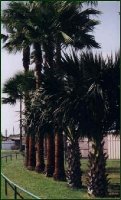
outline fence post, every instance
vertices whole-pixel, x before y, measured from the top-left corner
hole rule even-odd
[[[7,161],[7,155],[6,157],[6,163]]]
[[[16,154],[16,160],[17,158],[17,152]]]
[[[12,159],[12,153],[11,155],[11,161]]]
[[[5,194],[7,197],[7,180],[5,178]]]
[[[17,199],[17,187],[15,185],[14,192],[14,199]]]

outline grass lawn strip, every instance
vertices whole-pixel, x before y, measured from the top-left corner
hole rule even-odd
[[[86,186],[85,184],[83,189],[79,190],[75,189],[75,190],[68,188],[66,182],[57,182],[52,179],[54,178],[48,178],[43,174],[37,174],[37,173],[33,171],[34,172],[29,171],[24,167],[23,162],[22,156],[20,156],[21,160],[20,159],[16,160],[15,156],[12,161],[8,159],[7,165],[5,160],[3,158],[2,163],[2,173],[6,176],[12,181],[16,184],[30,192],[38,196],[43,199],[82,199],[86,198],[87,199],[92,199],[88,196]],[[114,185],[112,184],[120,185],[120,178],[119,173],[120,165],[120,161],[118,160],[114,161],[110,160],[108,162],[107,169],[111,169],[111,167],[115,168],[115,172],[111,172],[109,176],[111,179],[111,184]],[[82,179],[83,177],[83,181],[86,185],[86,179],[85,175],[87,170],[87,160],[82,160],[82,169],[84,173]],[[113,198],[117,197],[119,192],[117,188],[115,188],[115,191],[112,187],[113,191],[111,190]],[[12,196],[13,199],[13,191],[9,191],[9,200]],[[27,195],[22,193],[25,199],[30,199],[30,196]],[[4,195],[3,186],[4,183],[2,183],[2,199],[5,199],[3,195]],[[96,198],[99,199],[101,198]]]

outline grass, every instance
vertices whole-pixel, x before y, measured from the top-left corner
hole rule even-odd
[[[1,156],[9,155],[12,154],[19,153],[21,151],[17,150],[1,150]]]
[[[90,198],[87,193],[86,184],[86,182],[87,160],[82,160],[82,162],[83,178],[82,176],[84,186],[83,189],[79,190],[74,190],[67,187],[67,183],[65,182],[58,182],[53,180],[53,178],[48,178],[43,174],[38,174],[35,172],[26,170],[26,169],[23,164],[23,159],[21,155],[17,161],[14,157],[12,161],[8,158],[7,165],[5,159],[2,160],[2,172],[11,180],[15,183],[32,193],[38,196],[43,199],[90,199]],[[110,189],[109,187],[110,194],[110,198],[115,198],[119,197],[120,183],[119,168],[120,170],[120,162],[119,160],[113,161],[115,160],[109,160],[107,165],[107,169],[109,172],[109,177],[111,178]],[[2,199],[7,199],[4,194],[4,182],[2,178],[1,198]],[[13,192],[10,188],[8,192],[9,199],[13,199]],[[31,197],[25,194],[21,194],[23,195],[25,199],[32,199]],[[8,154],[10,153],[9,151]]]

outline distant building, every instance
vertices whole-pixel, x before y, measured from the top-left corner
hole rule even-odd
[[[20,134],[15,134],[17,135],[10,135],[6,140],[2,140],[2,150],[18,150],[20,146]],[[25,147],[25,136],[23,136],[22,140],[23,150]]]
[[[3,141],[2,142],[1,149],[4,150],[10,150],[14,149],[15,143],[15,142],[8,139],[9,140]]]
[[[1,135],[1,140],[4,141],[8,140],[8,137]]]

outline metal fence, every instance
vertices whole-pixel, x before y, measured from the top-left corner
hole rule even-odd
[[[112,135],[113,134],[110,134],[104,138],[105,143],[104,146],[104,152],[106,152],[108,156],[108,159],[120,159],[120,138],[118,135],[117,137]],[[88,141],[88,138],[83,138],[85,139],[80,139],[79,142],[80,151],[82,156],[82,158],[88,158],[89,151],[91,150],[91,144],[92,146],[91,142]]]
[[[108,153],[109,159],[120,159],[120,137],[118,136],[108,135],[107,139],[108,147]]]
[[[9,181],[8,177],[6,177],[2,172],[1,175],[5,182],[5,189],[4,187],[5,191],[5,195],[8,196],[8,186],[12,189],[14,193],[14,198],[12,199],[17,199],[18,195],[21,199],[25,199],[19,191],[23,192],[27,194],[35,199],[42,199],[40,198],[39,197],[35,195],[30,192],[29,192],[23,188],[19,186],[10,180]],[[14,156],[15,156],[17,160],[18,156],[18,153],[14,154],[8,155],[5,156],[2,156],[3,159],[4,157],[7,163],[8,159],[9,157],[12,161],[13,157]]]

